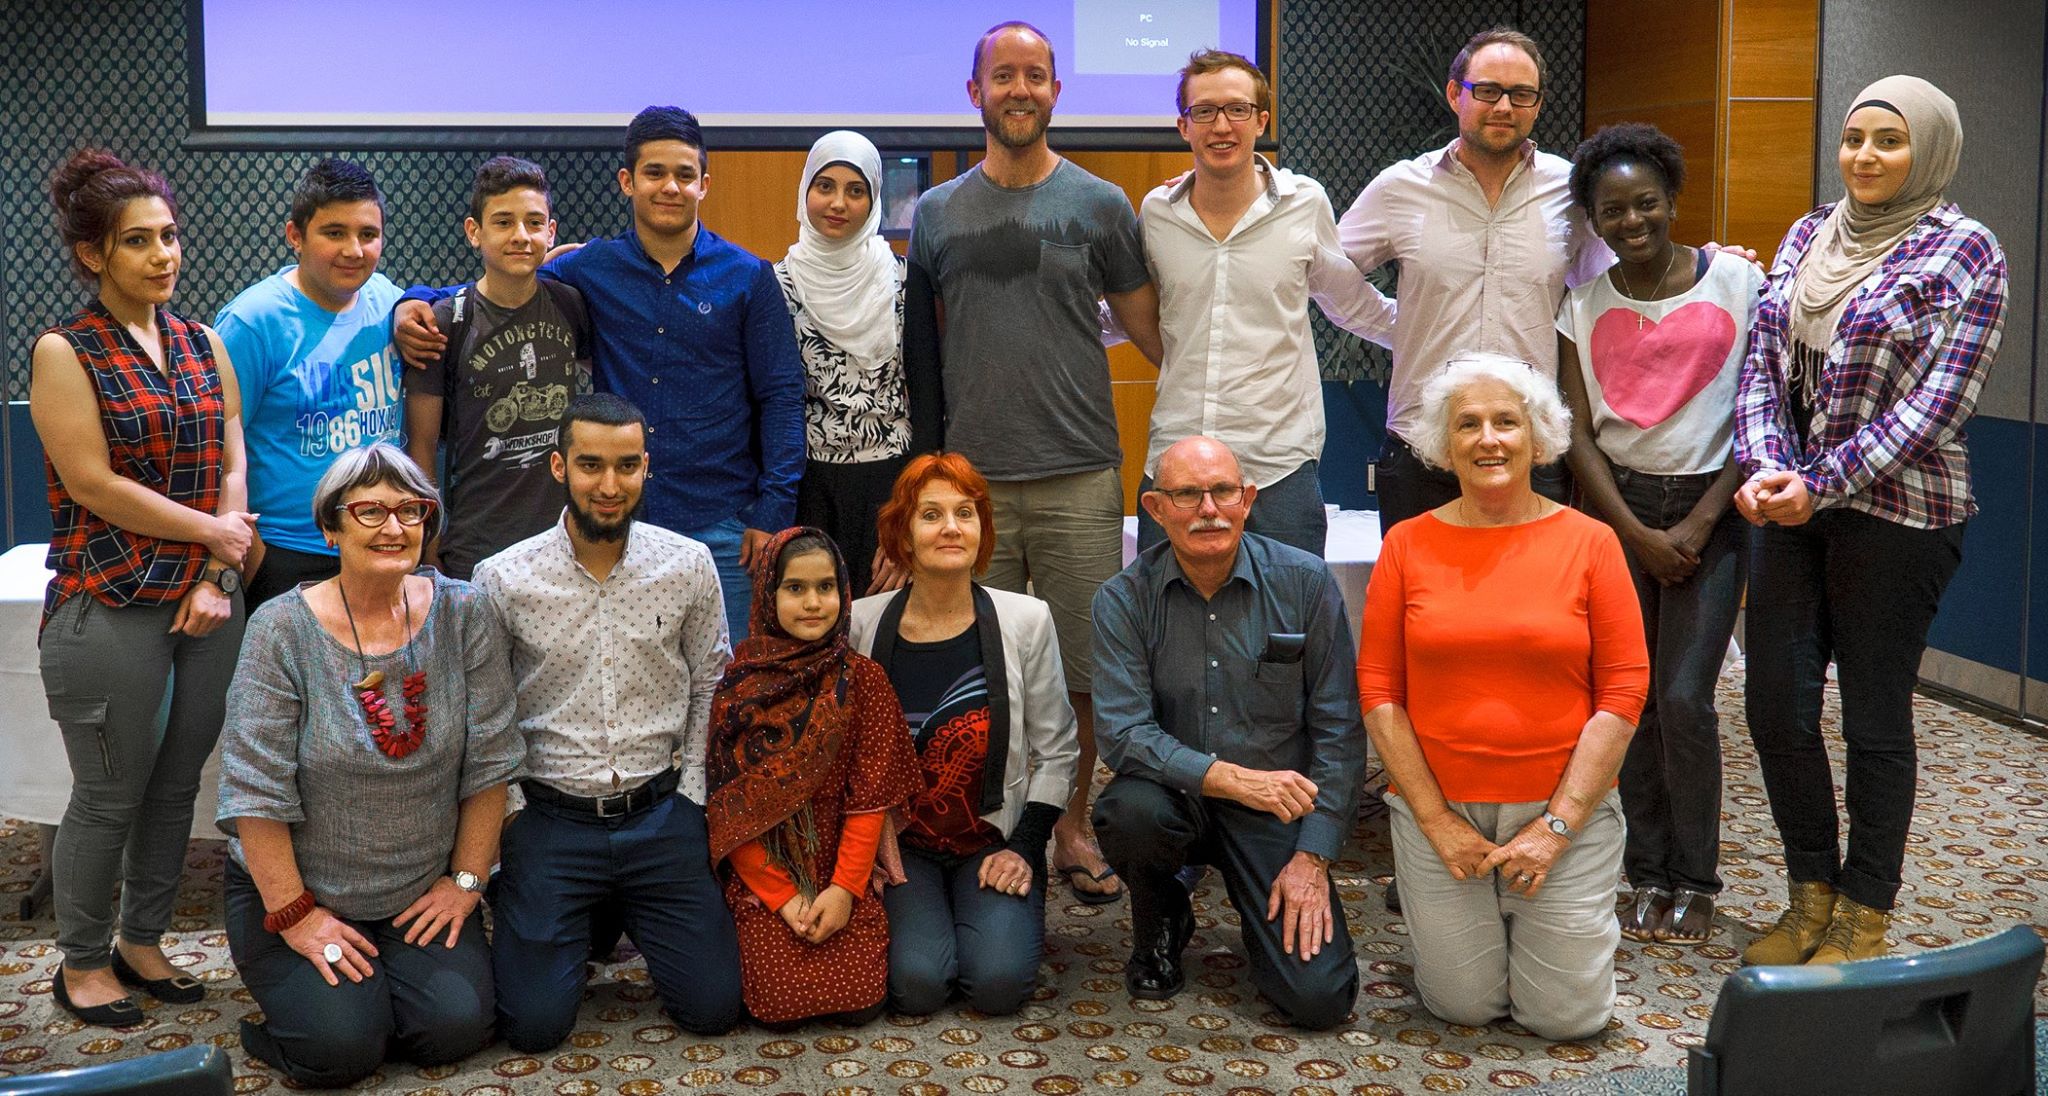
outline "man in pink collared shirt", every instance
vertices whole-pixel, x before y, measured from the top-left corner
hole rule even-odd
[[[1569,160],[1537,150],[1529,136],[1540,113],[1546,71],[1538,43],[1516,31],[1498,27],[1472,36],[1453,61],[1444,93],[1458,119],[1459,137],[1448,145],[1387,168],[1366,187],[1339,223],[1339,241],[1352,262],[1367,273],[1390,261],[1399,264],[1399,304],[1392,336],[1393,368],[1389,381],[1387,432],[1375,477],[1382,531],[1458,497],[1456,478],[1423,462],[1405,440],[1420,427],[1420,389],[1437,368],[1461,351],[1487,351],[1520,359],[1553,377],[1557,367],[1554,315],[1568,288],[1592,279],[1613,262],[1611,253],[1590,229],[1568,195]],[[1536,470],[1536,489],[1559,502],[1570,490],[1559,462]]]

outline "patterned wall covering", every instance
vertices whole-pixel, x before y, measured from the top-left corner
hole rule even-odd
[[[0,332],[7,398],[25,398],[29,339],[85,300],[57,245],[45,187],[49,173],[67,152],[91,140],[166,173],[182,197],[187,266],[176,307],[188,315],[209,319],[236,291],[289,261],[282,237],[286,195],[311,153],[198,151],[182,149],[186,96],[183,0],[10,0],[0,30],[0,136],[0,213],[8,246],[0,250]],[[1440,100],[1445,68],[1457,44],[1475,29],[1501,21],[1522,26],[1549,50],[1552,79],[1537,139],[1547,149],[1566,151],[1576,141],[1581,113],[1579,70],[1583,53],[1583,0],[1282,0],[1280,38],[1283,163],[1323,180],[1340,209],[1385,164],[1448,139],[1450,119]],[[621,231],[627,215],[612,182],[612,153],[497,150],[338,152],[364,161],[386,189],[388,242],[381,268],[398,282],[457,280],[471,275],[475,259],[459,234],[461,206],[474,165],[485,151],[528,155],[548,166],[557,187],[557,212],[565,239]],[[1384,354],[1318,321],[1326,371],[1334,380],[1384,376]],[[345,78],[346,47],[303,43],[307,67],[325,79]]]

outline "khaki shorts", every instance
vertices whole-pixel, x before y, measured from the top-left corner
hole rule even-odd
[[[1087,693],[1092,690],[1092,600],[1099,587],[1122,567],[1124,502],[1120,470],[1113,468],[1032,480],[989,483],[996,530],[995,550],[983,582],[996,589],[1032,593],[1049,604],[1053,617],[1069,692]]]

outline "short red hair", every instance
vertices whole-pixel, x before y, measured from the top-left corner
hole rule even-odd
[[[907,572],[912,564],[911,525],[920,495],[934,482],[947,482],[975,504],[980,527],[980,540],[973,571],[978,575],[985,572],[992,557],[996,540],[992,505],[987,481],[964,455],[957,452],[943,451],[921,454],[908,462],[897,478],[889,499],[880,509],[877,519],[878,545],[887,559]]]

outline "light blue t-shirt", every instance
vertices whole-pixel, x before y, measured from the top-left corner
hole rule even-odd
[[[399,358],[390,339],[389,319],[402,291],[383,274],[373,274],[348,311],[338,315],[325,310],[285,279],[290,266],[242,291],[219,312],[214,324],[230,356],[240,387],[250,510],[259,514],[258,530],[266,543],[302,552],[334,556],[311,516],[311,499],[318,481],[338,454],[379,441],[401,443],[404,403]]]

